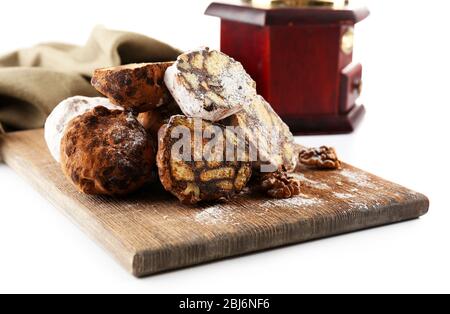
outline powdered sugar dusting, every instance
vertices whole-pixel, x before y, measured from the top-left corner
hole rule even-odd
[[[165,71],[165,82],[167,87],[185,115],[189,117],[200,118],[214,122],[225,118],[240,111],[242,108],[250,105],[256,96],[255,84],[253,80],[245,71],[244,67],[240,63],[216,50],[209,50],[209,48],[203,48],[196,50],[187,52],[179,57],[177,61]],[[213,55],[216,57],[210,65],[214,70],[212,74],[208,69],[208,60],[211,60]],[[186,57],[191,61],[186,67]]]
[[[335,197],[339,198],[340,199],[350,199],[354,197],[355,197],[355,195],[348,193],[340,193],[334,192],[336,193],[333,193]]]
[[[195,221],[202,224],[210,225],[214,225],[226,223],[230,223],[232,219],[233,215],[232,211],[228,210],[223,206],[213,206],[202,209],[203,210],[195,215]]]
[[[369,209],[369,205],[365,203],[357,202],[350,202],[351,208],[355,210],[367,211]]]
[[[303,183],[305,183],[311,187],[321,190],[327,190],[331,189],[330,186],[325,183],[312,180],[308,178],[304,175],[299,173],[293,173],[292,176]]]
[[[250,105],[254,97],[256,97],[256,91],[253,85],[251,84],[253,81],[249,75],[245,71],[242,65],[238,62],[231,58],[230,64],[217,78],[217,82],[223,90],[225,98],[229,100],[230,104],[245,104],[244,107],[248,107],[245,105]]]
[[[133,152],[138,151],[145,146],[147,139],[147,135],[145,130],[139,123],[132,113],[127,114],[126,121],[129,125],[125,125],[120,121],[115,121],[113,126],[110,127],[111,131],[111,135],[113,140],[115,144],[119,145],[127,152]]]
[[[342,193],[334,192],[333,195],[337,198],[341,200],[348,206],[349,206],[348,209],[353,211],[355,210],[364,211],[368,210],[370,205],[366,202],[362,202],[358,200],[358,195],[347,193]],[[377,201],[376,205],[380,205]]]
[[[299,196],[293,198],[287,199],[283,199],[266,201],[263,205],[263,207],[270,208],[278,208],[278,207],[294,209],[299,209],[307,207],[310,207],[322,204],[323,200],[313,197],[308,196],[304,194],[300,194]]]
[[[371,182],[367,175],[357,172],[346,169],[339,173],[349,181],[358,185],[362,187],[374,189],[378,188],[377,187],[377,186]]]

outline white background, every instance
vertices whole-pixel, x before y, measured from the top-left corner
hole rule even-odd
[[[364,100],[369,111],[360,128],[353,135],[301,137],[297,140],[306,145],[330,144],[336,147],[345,161],[426,194],[431,198],[430,214],[419,220],[228,260],[139,280],[129,275],[108,255],[8,168],[0,164],[0,292],[90,292],[219,293],[382,292],[450,292],[450,255],[449,164],[450,48],[449,1],[378,0],[368,2],[372,12],[371,17],[357,26],[355,56],[365,67],[365,83]],[[101,24],[113,28],[140,32],[168,42],[182,49],[190,49],[202,45],[219,48],[219,20],[201,15],[210,1],[163,0],[91,1],[35,1],[13,0],[2,4],[0,53],[46,41],[63,41],[83,45],[94,25]]]

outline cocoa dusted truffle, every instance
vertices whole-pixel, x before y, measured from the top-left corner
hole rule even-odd
[[[97,107],[92,110],[70,121],[61,143],[61,165],[64,173],[80,191],[89,194],[119,196],[128,194],[140,188],[148,182],[154,180],[153,170],[155,161],[155,154],[151,139],[143,127],[132,113],[116,110],[110,110],[104,107]]]

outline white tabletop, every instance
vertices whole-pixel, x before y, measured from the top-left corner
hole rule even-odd
[[[449,133],[450,82],[448,78],[450,49],[444,39],[449,26],[444,15],[449,10],[433,11],[422,6],[409,8],[407,16],[402,14],[407,1],[369,1],[373,15],[357,29],[356,57],[363,62],[365,79],[364,101],[369,112],[357,132],[350,135],[299,137],[298,142],[312,146],[325,144],[335,146],[344,161],[423,193],[431,199],[430,214],[418,220],[283,248],[159,275],[145,279],[135,279],[121,268],[107,253],[93,242],[55,208],[5,165],[0,165],[0,292],[129,292],[180,293],[260,293],[345,292],[450,292],[450,252],[448,243],[450,239],[450,212],[445,198],[449,193]],[[205,45],[218,46],[218,23],[213,19],[200,17],[206,1],[198,1],[188,20],[198,20],[196,27],[205,27]],[[122,21],[114,24],[117,8],[109,8],[116,13],[104,23],[111,27],[131,29],[153,35],[151,29]],[[178,41],[175,37],[171,42],[187,50],[190,37],[194,47],[199,43],[199,33],[189,33]],[[8,37],[6,50],[15,46],[15,39],[20,38],[20,44],[32,45],[36,40],[19,31],[17,37]],[[95,24],[95,16],[88,15],[87,20]],[[55,31],[50,39],[61,39]],[[51,27],[37,25],[43,32]],[[179,6],[192,1],[175,1]],[[0,21],[0,27],[4,29],[7,22]],[[195,26],[189,25],[187,30],[193,30]],[[17,4],[9,3],[12,9]]]

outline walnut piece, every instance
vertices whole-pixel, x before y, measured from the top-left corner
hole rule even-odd
[[[260,185],[263,191],[265,191],[270,197],[280,199],[284,199],[291,198],[300,194],[300,181],[291,176],[284,170],[279,170],[279,171],[262,175],[260,179]]]
[[[300,163],[309,167],[320,169],[341,169],[341,163],[338,157],[334,148],[325,146],[321,146],[320,148],[312,148],[304,149],[300,152],[299,157]]]

